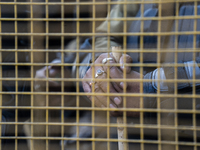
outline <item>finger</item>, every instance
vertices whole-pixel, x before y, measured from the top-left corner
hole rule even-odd
[[[123,108],[131,108],[131,109],[135,108],[139,108],[140,106],[140,98],[138,97],[125,97],[125,99],[123,99]],[[126,111],[126,116],[134,117],[138,117],[140,113],[137,111],[133,111],[129,110],[131,111]],[[111,114],[111,115],[116,117],[119,116],[123,116],[123,111],[113,111],[109,113]],[[124,103],[125,100],[125,105]]]
[[[95,87],[94,91],[95,89],[95,94],[94,101],[96,106],[101,107],[107,107],[108,105],[106,104],[110,104],[109,100],[110,101],[107,96],[98,95],[98,93],[105,93],[99,86],[96,82]],[[114,105],[113,102],[112,104]]]
[[[128,93],[130,91],[133,93],[139,93],[140,91],[140,85],[141,83],[137,80],[141,78],[141,74],[135,71],[131,71],[131,73],[129,74],[127,74],[127,78],[129,78],[134,79],[130,82],[127,82],[127,89]],[[142,77],[143,79],[143,74]]]
[[[93,85],[95,86],[94,89],[96,94],[97,94],[93,99],[93,100],[92,99],[92,98],[90,95],[89,98],[92,102],[93,101],[94,101],[95,105],[101,107],[107,107],[108,104],[110,104],[110,102],[107,102],[108,100],[107,96],[98,95],[97,92],[98,93],[104,93],[104,91],[102,91],[102,90],[99,86],[97,82],[95,82],[97,83]],[[106,72],[107,70],[100,66],[95,66],[97,67],[91,67],[87,72],[85,77],[87,78],[91,78],[95,77],[95,75],[98,69],[103,71]],[[102,59],[107,58],[108,56],[108,54],[106,53],[101,55],[95,60],[95,64],[102,64]],[[89,90],[88,86],[89,84],[88,82],[88,85],[84,85],[83,85],[86,90],[91,92],[92,90],[92,88]],[[98,77],[102,75],[101,74],[97,77],[98,78],[100,78]],[[105,79],[108,77],[104,76]],[[93,71],[94,72],[94,76],[93,73]],[[114,105],[114,103],[111,104]],[[93,70],[94,68],[94,71]],[[116,108],[116,105],[115,106]]]
[[[36,71],[35,79],[36,78],[46,78],[46,69],[47,67],[46,66]]]
[[[91,80],[94,79],[97,72],[97,70],[101,70],[104,71],[102,67],[100,66],[96,66],[94,67],[90,67],[88,71],[86,73],[84,78],[91,78]]]
[[[107,59],[108,60],[103,62],[106,62],[102,68],[103,68],[103,71],[106,72],[110,72],[109,74],[110,78],[115,79],[113,78],[120,79],[118,78],[123,78],[123,69],[119,69],[117,66],[111,65],[116,63],[114,58],[113,57],[111,53],[109,56],[110,59],[109,60]],[[121,85],[120,87],[120,82],[112,82],[114,87],[118,92],[122,92],[123,89]],[[132,58],[128,55],[123,55],[121,58],[121,62],[125,61],[128,62],[132,62]],[[107,54],[103,54],[105,55],[101,55],[100,57],[104,57],[105,61],[108,57],[105,57],[109,55]],[[131,71],[131,67],[129,67],[125,70],[129,73]],[[109,65],[105,65],[106,64],[111,64]],[[98,59],[97,62],[99,62]]]
[[[98,107],[105,107],[101,101],[95,96],[93,96],[90,94],[89,93],[91,93],[92,93],[93,89],[95,93],[98,92],[102,93],[102,91],[99,91],[97,85],[96,87],[94,82],[93,84],[91,81],[91,83],[86,81],[82,81],[82,83],[83,89],[86,94],[87,92],[88,94],[87,96],[91,102],[94,102],[94,105]],[[85,79],[89,77],[87,76],[92,76],[90,75],[92,74],[88,73],[89,72],[91,72],[91,70],[87,72],[87,75],[84,77]],[[93,86],[95,87],[92,87]]]
[[[103,105],[100,107],[107,107],[108,105],[108,108],[110,104],[114,105],[116,107],[113,102],[108,102],[108,100],[110,101],[107,96],[96,95],[95,103],[96,102],[97,104],[97,101],[100,101],[101,103],[95,105]],[[95,70],[95,74],[97,73],[97,70],[102,71],[102,73],[95,75],[95,80],[96,79],[105,79],[107,78],[107,74],[103,71],[102,67],[96,67]],[[94,89],[96,93],[105,93],[105,91],[103,91],[99,85],[100,84],[104,82],[101,81],[96,81],[94,85]],[[104,83],[106,83],[105,81]]]
[[[131,72],[131,67],[130,66],[126,66],[126,68],[124,64],[128,64],[132,63],[132,59],[129,55],[125,54],[124,53],[120,59],[119,63],[121,64],[120,68],[122,71],[126,71],[127,74]]]
[[[121,89],[126,90],[128,86],[127,81],[126,83],[122,82],[120,82],[119,85]]]
[[[84,82],[82,83],[83,87],[85,93],[88,93],[87,97],[88,97],[91,102],[94,102],[94,105],[98,107],[102,107],[103,105],[99,99],[95,96],[90,95],[89,93],[92,93],[92,86],[91,88],[92,85],[95,86],[93,85],[95,84],[90,85],[86,82]],[[98,90],[97,91],[98,93]]]
[[[110,78],[113,79],[123,79],[123,74],[119,68],[115,66],[112,66],[110,69]],[[113,87],[118,91],[116,92],[123,92],[123,89],[120,84],[122,82],[120,82],[116,80],[117,81],[113,81],[112,83]]]
[[[117,74],[120,74],[121,71],[118,70],[120,69],[113,67],[109,70],[111,70],[111,78],[119,78],[132,79],[132,81],[130,82],[116,82],[112,83],[115,85],[116,84],[118,88],[119,86],[122,91],[118,91],[118,92],[122,92],[135,91],[136,93],[139,91],[137,91],[139,84],[138,79],[140,79],[140,73],[136,72],[137,71],[132,71],[128,74],[127,74],[123,77],[122,73],[121,76]]]
[[[131,56],[127,54],[123,54],[120,58],[120,63],[132,63],[133,60],[132,60]]]
[[[102,64],[102,67],[105,72],[107,72],[108,68],[111,66],[113,66],[111,65],[116,63],[115,59],[112,54],[113,53],[105,53],[101,55],[100,54],[99,59],[98,59],[94,62]]]
[[[82,86],[85,93],[91,93],[92,91],[91,87],[90,82],[86,81],[83,80],[82,82]],[[87,71],[84,77],[82,78],[85,79],[90,79],[90,77],[92,81],[92,69],[94,68],[90,67]],[[91,95],[87,95],[87,96],[91,101]]]
[[[83,81],[82,84],[84,92],[89,93],[92,91],[91,88],[91,86],[85,81]]]
[[[100,96],[90,96],[90,98],[89,98],[92,104],[94,101],[94,106],[97,107],[106,107],[102,102],[102,97]]]
[[[109,58],[112,58],[106,61],[106,62],[102,67],[104,72],[109,72],[109,77],[114,78],[123,78],[123,73],[117,66],[111,65],[116,63],[114,58],[113,57],[111,53]],[[120,85],[119,87],[119,82],[114,82],[113,84],[114,88],[116,88],[118,92],[121,92],[122,89]],[[108,76],[103,77],[106,79],[107,77]],[[105,65],[105,64],[109,64],[110,65]],[[104,55],[102,56],[106,56],[108,55]],[[108,57],[104,58],[105,59]],[[118,84],[115,84],[116,83]]]
[[[108,97],[104,97],[104,99],[102,96],[103,102],[103,103],[105,106],[109,106],[108,105],[112,107],[120,107],[121,102],[121,98],[120,96],[118,97],[109,96],[109,98]],[[118,93],[111,83],[109,82],[104,81],[101,81],[97,82],[97,83],[99,87],[102,91],[104,93],[109,93],[107,92],[112,93]],[[107,78],[107,74],[105,73],[102,74],[102,75],[97,78],[102,79],[103,79]],[[109,100],[109,103],[108,101]]]
[[[115,60],[112,54],[110,53],[104,53],[100,55],[95,61],[95,63],[99,63],[102,64],[102,60],[105,58],[110,58],[110,57],[114,59]]]
[[[120,107],[122,101],[120,96],[115,96],[117,97],[113,96],[107,96],[103,97],[100,97],[98,98],[102,100],[104,105],[108,107],[112,107],[111,106],[116,108],[119,107]],[[104,93],[113,93],[111,94],[116,93],[118,93],[114,88],[110,82],[110,85],[108,86],[109,83],[105,82],[102,82],[102,81],[98,83],[100,88],[103,92]],[[109,90],[107,89],[109,86]]]

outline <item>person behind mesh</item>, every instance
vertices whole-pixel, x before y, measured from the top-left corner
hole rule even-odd
[[[179,16],[193,16],[195,12],[196,7],[198,16],[200,13],[200,6],[191,2],[179,3],[179,8],[173,3],[164,3],[160,5],[161,10],[158,9],[158,4],[145,4],[143,13],[139,4],[134,4],[134,0],[129,0],[126,6],[126,11],[124,11],[124,5],[120,4],[114,6],[109,15],[107,20],[97,28],[97,32],[106,34],[111,32],[111,36],[98,36],[93,39],[87,39],[81,48],[84,49],[92,49],[93,43],[96,51],[95,54],[89,53],[83,57],[81,63],[85,65],[79,67],[79,77],[84,79],[81,87],[83,92],[90,93],[94,90],[97,94],[94,96],[87,95],[88,99],[98,107],[103,108],[114,108],[116,111],[110,111],[111,116],[123,116],[123,111],[117,111],[117,108],[132,108],[132,110],[126,112],[128,123],[140,124],[140,115],[143,115],[144,124],[152,125],[157,125],[159,120],[160,124],[174,127],[178,121],[178,125],[193,125],[192,120],[192,114],[188,113],[184,114],[171,112],[161,113],[158,118],[156,111],[145,111],[147,109],[165,109],[169,110],[180,109],[199,109],[199,98],[195,99],[195,107],[191,98],[178,97],[177,99],[166,96],[158,98],[156,94],[191,94],[194,90],[198,95],[199,91],[200,68],[199,70],[200,57],[199,52],[191,52],[195,48],[199,48],[199,44],[200,38],[198,34],[195,41],[192,33],[189,35],[180,34],[178,38],[173,34],[176,30],[176,20],[167,20],[159,21],[155,19],[144,21],[142,30],[142,23],[140,19],[142,16],[146,17],[158,17],[160,10],[162,16],[176,16],[176,8],[178,8]],[[180,19],[178,26],[178,32],[187,31],[194,32],[194,19]],[[110,46],[121,47],[127,49],[127,53],[122,55],[119,60],[120,66],[115,66],[117,62],[110,51]],[[160,134],[162,141],[175,141],[176,136],[176,130],[172,129],[162,129]],[[109,83],[109,93],[124,93],[124,89],[128,93],[135,93],[137,96],[126,96],[126,105],[124,105],[124,96],[109,96],[109,102],[107,96],[98,95],[98,93],[107,93]],[[144,134],[144,140],[158,140],[158,130],[146,128]],[[193,131],[189,132],[185,130],[178,130],[178,137],[179,141],[191,141],[193,138]],[[140,138],[140,130],[136,128],[130,130],[128,137],[135,139]],[[122,81],[118,82],[111,81],[95,80],[96,79],[108,79],[132,79],[126,82]],[[175,149],[174,144],[162,144],[162,149]],[[151,149],[158,149],[157,144],[152,144],[144,143]],[[170,36],[164,35],[160,37],[156,35],[159,32],[167,33],[172,32]],[[137,110],[134,111],[133,108],[145,108],[144,114]],[[174,79],[185,80],[180,82],[169,81]],[[136,142],[136,144],[131,144],[140,149],[140,144]],[[126,16],[129,20],[125,23],[122,18]],[[126,33],[126,27],[128,35],[125,38],[121,33]],[[77,71],[74,65],[73,71],[74,75]],[[130,21],[132,17],[136,17],[135,21]],[[140,36],[140,32],[144,32],[144,36]],[[106,111],[103,117],[107,118]],[[197,82],[191,82],[196,78]],[[198,25],[196,31],[200,30]],[[196,24],[199,24],[199,19]],[[142,49],[147,50],[142,52]],[[198,133],[196,138],[199,138]],[[139,63],[143,64],[141,67]],[[197,125],[199,123],[197,118]],[[177,56],[175,52],[178,52]],[[192,145],[190,148],[193,149]]]

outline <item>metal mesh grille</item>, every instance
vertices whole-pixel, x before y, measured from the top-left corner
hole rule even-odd
[[[174,149],[179,150],[190,149],[197,150],[200,146],[199,141],[200,93],[199,87],[200,79],[198,75],[198,64],[200,36],[200,15],[199,1],[163,0],[140,1],[128,0],[115,1],[93,0],[1,0],[0,5],[0,104],[0,135],[0,149],[28,149],[32,150],[75,149],[80,150],[89,149],[93,150],[104,149],[109,150],[118,149],[118,143],[123,142],[127,146],[123,149],[138,149],[143,150],[148,149]],[[118,52],[131,55],[134,63],[124,63],[125,71],[127,66],[140,73],[139,79],[128,78],[126,73],[122,72],[122,79],[110,78],[110,67],[107,70],[107,78],[103,79],[95,78],[96,70],[92,69],[92,79],[82,78],[85,73],[82,68],[92,68],[96,66],[115,66],[119,68],[122,64],[117,63],[111,64],[94,63],[101,53],[106,53],[109,58],[112,51],[113,41],[123,48]],[[96,82],[111,83],[122,83],[126,84],[139,82],[140,88],[139,93],[128,93],[125,88],[121,93],[111,93],[109,83],[105,93],[97,92],[93,85],[90,93],[84,92],[82,86],[83,81],[91,82],[91,80]],[[128,98],[139,98],[139,108],[113,108],[109,107],[111,97],[121,96],[125,107]],[[107,107],[95,107],[96,96],[107,97]],[[117,117],[110,116],[110,111],[122,111],[123,124],[117,124]],[[124,129],[124,135],[123,139],[118,139],[117,129]],[[138,117],[126,117],[127,112],[139,112]],[[153,92],[143,85],[149,82],[153,87]],[[91,46],[83,49],[84,43],[89,39]],[[160,68],[164,68],[166,80],[162,78],[162,72]],[[142,78],[150,72],[154,72],[150,78]],[[185,68],[191,69],[189,78]],[[186,77],[179,71],[180,69],[184,70]],[[117,8],[122,11],[112,13]],[[91,101],[86,97],[91,96]],[[158,70],[155,76],[155,69]],[[129,31],[132,26],[133,30]]]

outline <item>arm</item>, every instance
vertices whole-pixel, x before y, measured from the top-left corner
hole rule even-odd
[[[158,82],[155,80],[159,79],[163,79],[162,80],[160,83],[160,92],[174,93],[176,91],[174,90],[178,90],[178,93],[184,93],[186,88],[188,93],[192,91],[193,84],[192,79],[193,81],[193,70],[195,65],[195,79],[200,79],[200,69],[198,65],[200,62],[200,57],[197,57],[195,61],[179,62],[184,65],[182,66],[184,67],[178,67],[177,70],[177,79],[188,80],[188,82],[177,82],[177,87],[178,89],[175,89],[175,85],[174,82],[164,82],[171,79],[175,79],[175,73],[176,75],[174,64],[172,64],[172,67],[164,67],[160,68],[148,73],[144,76],[144,79],[148,79],[152,80],[152,82],[144,83],[143,85],[144,93],[157,93],[158,87]],[[148,97],[150,98],[145,98],[145,103],[146,107],[152,108],[156,107],[156,102],[155,98],[152,98]],[[195,83],[195,85],[196,87],[200,85],[200,83]],[[158,74],[160,74],[160,78],[158,78]]]
[[[109,83],[110,85],[110,93],[124,93],[123,89],[126,88],[126,92],[129,93],[139,93],[140,91],[140,83],[136,80],[141,78],[139,73],[135,71],[134,71],[127,67],[125,71],[129,70],[126,73],[126,78],[129,79],[137,79],[130,82],[126,82],[126,86],[125,88],[123,82],[105,82],[101,81],[95,82],[94,87],[95,93],[107,93],[107,87]],[[167,67],[163,68],[160,68],[148,73],[144,76],[144,79],[148,79],[151,81],[147,82],[143,82],[143,92],[148,94],[152,93],[153,94],[157,93],[158,88],[158,84],[157,80],[158,78],[158,74],[160,74],[160,79],[162,79],[160,83],[160,93],[171,93],[171,89],[175,88],[173,87],[168,85],[166,81],[166,77],[165,75],[174,75],[173,71],[174,67],[170,67],[166,68]],[[96,95],[95,98],[95,105],[99,107],[105,107],[118,108],[123,107],[123,97],[110,97],[109,106],[107,104],[107,97]],[[112,66],[112,63],[116,63],[113,61],[108,61],[111,65],[110,69],[110,78],[112,79],[116,79],[123,78],[123,69],[122,67],[118,68],[119,67]],[[126,108],[139,108],[140,106],[140,98],[138,97],[126,97],[126,100],[127,104]],[[185,66],[183,67],[179,67],[178,72],[178,79],[188,79],[188,75],[189,73],[185,70],[189,70],[188,67],[191,68],[191,66],[186,65],[190,62],[184,62]],[[144,95],[144,108],[156,108],[157,106],[156,102],[157,102],[155,97],[145,97]],[[92,88],[88,82],[83,82],[83,85],[84,91],[89,93],[92,92]],[[95,68],[95,73],[97,69],[100,69],[106,72],[101,75],[97,78],[106,79],[107,77],[107,68],[104,66],[100,68]],[[183,83],[178,84],[178,90],[180,91],[185,88],[191,87],[189,79],[187,84]],[[87,72],[85,79],[86,78],[91,78],[92,71],[91,67]],[[196,79],[200,79],[200,72],[198,66],[196,69]],[[130,56],[126,55],[126,63],[131,63],[131,61]],[[102,59],[101,60],[102,55],[94,62],[97,63],[101,63]],[[139,114],[135,113],[130,113],[127,115],[132,116],[136,116]],[[120,59],[120,63],[124,63],[123,57]],[[114,116],[119,115],[119,113],[113,113]],[[92,101],[92,97],[87,97]],[[174,82],[171,84],[169,84],[174,86]],[[173,79],[175,77],[171,76],[172,80]],[[158,73],[158,70],[160,70],[160,73]]]

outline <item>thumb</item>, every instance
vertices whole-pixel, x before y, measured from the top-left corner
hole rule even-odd
[[[129,55],[125,54],[123,54],[120,58],[119,64],[120,63],[121,64],[120,68],[122,71],[126,71],[126,72],[128,75],[131,71],[131,66],[126,66],[125,68],[125,64],[131,64],[132,63],[132,59]]]

